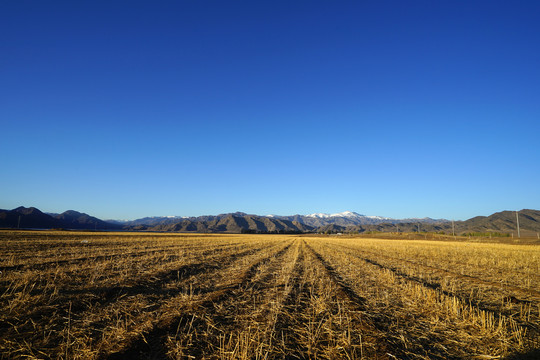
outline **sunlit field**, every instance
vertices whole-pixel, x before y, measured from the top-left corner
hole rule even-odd
[[[440,240],[408,240],[339,236],[61,232],[4,232],[0,233],[0,355],[2,359],[404,359],[537,359],[540,355],[540,245]]]

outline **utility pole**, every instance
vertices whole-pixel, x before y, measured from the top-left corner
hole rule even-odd
[[[518,211],[516,211],[517,228],[518,239],[519,237],[520,239],[520,233],[519,218]]]
[[[418,234],[420,231],[420,223],[416,224],[418,225]]]
[[[455,229],[454,220],[452,220],[452,229],[453,235],[455,238]]]

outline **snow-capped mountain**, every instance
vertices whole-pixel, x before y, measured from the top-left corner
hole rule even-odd
[[[331,214],[321,213],[317,213],[305,215],[306,217],[322,219],[335,218],[337,217],[353,219],[363,219],[368,218],[366,219],[383,220],[393,220],[390,218],[379,216],[372,216],[359,214],[355,212],[349,211],[343,211],[345,212]]]
[[[428,218],[420,219],[395,219],[387,217],[361,214],[351,211],[345,211],[338,213],[314,213],[306,215],[280,216],[272,215],[273,218],[295,221],[314,227],[319,227],[329,225],[349,226],[360,225],[372,225],[384,223],[394,223],[392,224],[411,222],[430,223],[439,222],[445,220],[437,220]]]
[[[352,211],[346,211],[338,213],[316,213],[305,215],[292,215],[288,216],[272,215],[264,216],[271,219],[293,221],[313,227],[318,227],[330,225],[348,226],[363,225],[375,225],[383,223],[389,223],[393,224],[410,222],[419,223],[432,223],[444,221],[427,218],[421,219],[395,219],[381,216],[367,215],[360,214]],[[242,217],[249,214],[238,212],[237,213],[202,216],[195,217],[173,216],[159,216],[149,217],[125,222],[115,221],[127,226],[147,225],[150,226],[175,224],[184,220],[197,221],[206,221],[219,220],[230,215],[238,217]]]
[[[297,215],[291,220],[295,220],[310,226],[316,227],[334,224],[343,226],[356,225],[375,224],[391,220],[391,219],[379,216],[369,216],[350,211],[345,211],[338,213],[316,213],[305,215]]]

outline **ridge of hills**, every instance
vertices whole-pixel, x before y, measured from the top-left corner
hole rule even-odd
[[[516,231],[516,211],[501,211],[488,216],[479,216],[463,221],[452,222],[444,219],[394,219],[377,216],[367,216],[352,212],[346,212],[335,214],[320,214],[281,216],[273,215],[263,216],[248,214],[241,212],[194,217],[169,216],[165,217],[150,217],[129,221],[105,221],[81,212],[69,210],[60,214],[44,213],[34,207],[21,207],[11,210],[0,210],[0,228],[48,229],[107,230],[117,230],[179,232],[204,232],[259,233],[354,232],[376,231],[381,232],[443,232],[452,234],[453,225],[456,235],[471,232],[490,232],[511,233]],[[523,209],[519,211],[520,228],[523,234],[540,232],[540,210]]]
[[[151,226],[158,226],[177,223],[186,220],[198,222],[205,222],[219,220],[230,215],[243,217],[247,216],[283,220],[300,223],[315,228],[332,224],[347,227],[346,226],[388,223],[418,222],[425,223],[435,223],[446,222],[449,220],[441,219],[433,219],[429,218],[417,219],[407,218],[409,219],[395,219],[378,216],[368,216],[349,211],[335,214],[324,214],[320,213],[307,215],[301,215],[297,214],[288,216],[272,215],[263,216],[248,214],[241,212],[193,217],[168,216],[158,217],[147,217],[130,221],[117,222],[127,226],[136,226],[140,225]]]
[[[362,225],[372,225],[386,223],[392,224],[413,222],[428,223],[434,223],[449,222],[445,219],[438,219],[426,218],[418,219],[414,218],[402,219],[395,219],[378,216],[372,216],[362,215],[354,212],[346,211],[346,212],[334,214],[320,214],[322,213],[306,215],[278,216],[273,216],[273,218],[282,219],[293,221],[297,221],[315,228],[323,227],[329,225],[335,225],[343,227]]]
[[[119,230],[123,228],[122,225],[106,222],[90,215],[72,210],[66,211],[60,214],[47,214],[34,207],[25,208],[21,206],[12,210],[0,210],[0,227],[5,228],[43,229],[51,229],[58,228],[86,230]]]
[[[206,220],[202,220],[184,219],[179,222],[173,223],[164,223],[154,226],[148,229],[162,231],[184,231],[207,232],[223,232],[246,233],[296,233],[313,232],[315,228],[296,221],[283,220],[253,215],[226,214],[226,215],[211,217]]]
[[[443,232],[451,235],[453,231],[457,234],[474,233],[517,233],[517,224],[516,211],[501,211],[488,216],[479,216],[463,221],[455,221],[453,225],[451,221],[438,222],[415,222],[387,223],[347,226],[341,226],[334,224],[323,226],[317,229],[318,232],[364,232],[368,231],[383,232]],[[535,236],[540,232],[540,210],[524,209],[519,211],[519,224],[522,235]]]

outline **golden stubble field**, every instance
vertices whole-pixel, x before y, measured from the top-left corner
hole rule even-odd
[[[345,237],[281,235],[233,235],[73,232],[19,232],[1,231],[0,239],[0,358],[5,359],[430,359],[537,359],[540,354],[540,245],[530,245],[416,240],[398,240]]]

